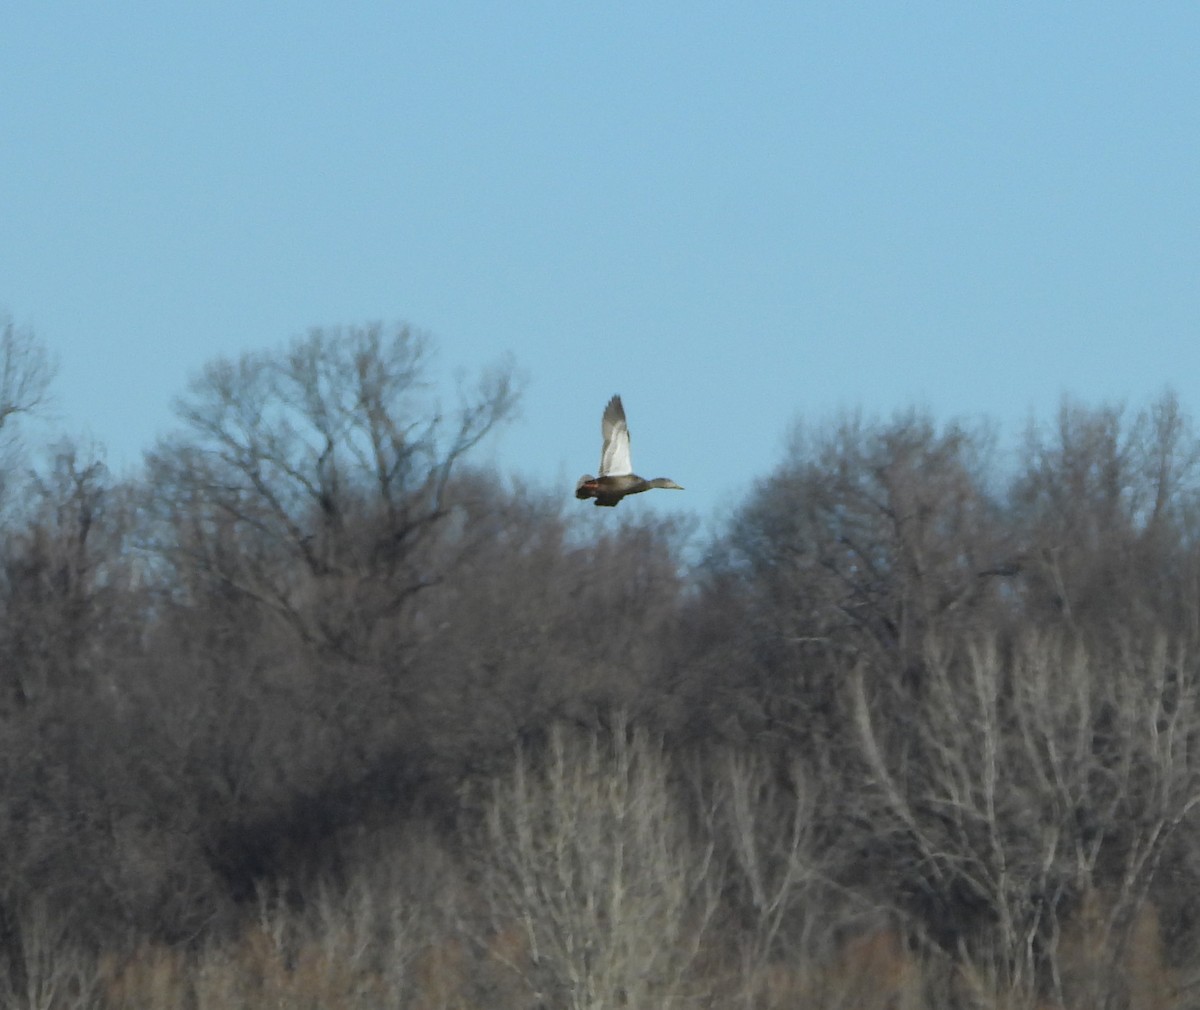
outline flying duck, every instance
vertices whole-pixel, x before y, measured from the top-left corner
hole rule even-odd
[[[607,404],[602,419],[602,453],[598,476],[586,475],[579,480],[574,495],[579,499],[595,498],[595,506],[615,507],[625,496],[643,492],[652,488],[683,489],[679,484],[667,478],[660,477],[647,480],[632,472],[629,431],[620,395],[614,395]]]

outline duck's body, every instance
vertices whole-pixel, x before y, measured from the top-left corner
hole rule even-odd
[[[595,498],[595,506],[616,506],[625,496],[642,492],[652,488],[683,489],[680,485],[666,478],[645,479],[633,474],[627,475],[611,475],[594,478],[589,476],[581,479],[576,490],[576,497],[580,499]]]
[[[654,488],[683,489],[680,485],[665,477],[646,479],[632,473],[629,432],[621,399],[615,395],[610,400],[602,417],[602,455],[598,476],[585,475],[577,484],[575,494],[578,499],[594,498],[596,506],[615,507],[624,497]]]

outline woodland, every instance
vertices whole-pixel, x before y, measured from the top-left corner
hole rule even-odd
[[[68,440],[35,449],[26,433],[53,393],[54,364],[34,334],[0,319],[0,1007],[33,1008],[417,1008],[421,1010],[672,1008],[922,1008],[1152,1010],[1200,1004],[1200,439],[1173,393],[1140,407],[1065,402],[1001,455],[993,429],[908,411],[881,420],[854,413],[796,431],[781,458],[704,543],[689,525],[627,502],[601,522],[569,493],[488,469],[477,447],[517,411],[521,387],[511,362],[482,367],[441,403],[430,338],[402,325],[318,329],[274,349],[211,361],[175,400],[176,430],[150,447],[136,476],[112,475],[99,449]]]

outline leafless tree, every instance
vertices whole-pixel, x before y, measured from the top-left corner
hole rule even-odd
[[[803,756],[802,768],[826,786],[820,817],[830,837],[856,855],[837,876],[865,902],[891,907],[924,942],[947,957],[967,956],[1007,990],[1072,989],[1053,978],[1057,935],[1090,890],[1102,889],[1108,925],[1100,943],[1117,957],[1168,859],[1176,879],[1191,879],[1178,844],[1195,815],[1198,787],[1194,760],[1197,632],[1196,441],[1174,398],[1168,395],[1126,422],[1120,411],[1066,406],[1053,429],[1034,429],[1008,490],[985,463],[987,441],[951,425],[941,432],[916,417],[870,428],[853,419],[816,440],[796,442],[788,461],[753,494],[710,563],[699,608],[697,661],[722,713],[769,754]],[[1121,987],[1109,976],[1090,996],[1117,999]]]
[[[31,331],[17,328],[7,316],[0,325],[0,428],[16,416],[33,412],[46,404],[50,385],[58,369],[47,351],[36,339]]]
[[[848,656],[868,658],[870,672],[895,692],[897,704],[919,693],[923,640],[939,630],[990,619],[1010,546],[988,475],[990,435],[951,424],[940,429],[927,418],[913,413],[874,425],[852,416],[815,435],[797,432],[784,463],[753,492],[710,562],[705,594],[699,599],[700,668],[711,668],[709,657],[722,654],[715,690],[722,721],[739,712],[746,733],[790,741],[835,777],[850,771],[842,693]],[[708,639],[703,629],[717,627],[738,643],[732,650]]]
[[[1200,513],[1200,445],[1174,394],[1168,393],[1136,414],[1114,406],[1091,408],[1069,401],[1061,405],[1056,424],[1048,428],[1033,426],[1026,435],[1021,467],[1012,484],[1011,520],[1021,533],[1021,587],[1029,608],[1077,625],[1098,629],[1115,618],[1118,622],[1134,607],[1171,614],[1173,620],[1195,622],[1197,599],[1187,571],[1195,564]]]
[[[525,973],[530,998],[582,1010],[619,1006],[673,1005],[684,1000],[694,982],[689,973],[715,908],[721,884],[711,859],[712,844],[688,836],[686,816],[670,785],[668,759],[650,736],[618,720],[611,733],[574,733],[560,726],[551,731],[544,756],[520,751],[511,774],[497,779],[486,805],[486,823],[478,851],[485,868],[487,893],[497,924],[515,923],[524,935],[527,961],[513,968]]]
[[[736,980],[731,995],[746,1006],[760,1006],[764,993],[785,971],[793,987],[799,985],[814,999],[821,983],[815,967],[830,960],[838,933],[856,922],[868,921],[877,908],[840,884],[848,858],[825,831],[829,798],[800,759],[779,768],[769,751],[722,747],[716,749],[705,764],[706,786],[700,789],[703,830],[715,840],[717,858],[725,864],[724,906],[736,926],[719,939],[737,952],[731,969]]]
[[[669,695],[667,649],[685,582],[676,558],[682,534],[676,523],[652,518],[629,518],[603,534],[576,528],[564,514],[562,497],[540,496],[525,487],[517,494],[494,490],[465,509],[475,546],[450,578],[424,595],[417,610],[423,632],[413,658],[410,707],[422,713],[420,731],[449,780],[509,762],[514,739],[537,736],[552,722],[560,720],[597,728],[618,708],[647,717],[662,710]]]
[[[13,430],[14,423],[22,416],[35,413],[48,404],[49,389],[57,370],[52,357],[30,330],[17,328],[8,316],[0,319],[0,463],[0,503],[11,485],[21,457]]]
[[[901,725],[859,673],[852,679],[858,736],[870,777],[864,800],[874,807],[874,829],[895,838],[896,852],[909,852],[893,884],[942,895],[944,914],[953,895],[961,911],[974,906],[983,911],[975,930],[947,934],[965,950],[990,950],[1007,988],[1029,987],[1048,958],[1051,969],[1058,930],[1088,890],[1104,887],[1112,897],[1105,932],[1095,940],[1116,955],[1146,895],[1173,834],[1200,804],[1200,765],[1193,755],[1198,699],[1195,667],[1166,635],[1134,640],[1121,655],[1091,655],[1073,636],[1029,631],[1006,654],[992,638],[953,645],[942,639],[928,642],[928,684],[921,710]],[[1090,996],[1101,1006],[1115,979],[1100,976]]]
[[[396,616],[410,600],[444,575],[429,553],[436,535],[454,526],[446,492],[459,461],[515,410],[517,391],[511,367],[504,364],[484,370],[474,389],[463,390],[455,413],[443,416],[430,393],[430,340],[407,328],[365,327],[313,332],[281,351],[212,362],[176,406],[185,432],[161,443],[147,458],[158,512],[166,526],[157,546],[175,562],[180,578],[223,586],[283,619],[298,636],[318,648],[355,659],[370,656],[379,622]]]
[[[80,678],[105,678],[104,662],[133,647],[147,613],[138,588],[138,561],[131,549],[135,520],[132,487],[112,480],[98,450],[63,441],[54,447],[45,467],[31,472],[20,517],[13,517],[0,558],[0,655],[5,655],[11,703],[28,704],[34,695],[53,688],[76,688]]]

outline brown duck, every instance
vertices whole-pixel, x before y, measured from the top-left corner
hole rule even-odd
[[[594,498],[596,506],[614,507],[627,495],[643,492],[652,488],[684,489],[669,478],[660,477],[647,480],[632,472],[629,432],[623,406],[619,395],[614,395],[607,405],[602,418],[602,453],[598,476],[584,475],[577,484],[575,494],[578,499]]]

